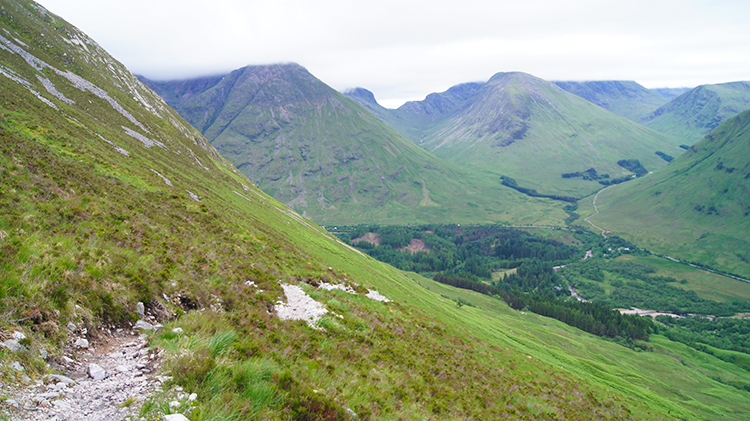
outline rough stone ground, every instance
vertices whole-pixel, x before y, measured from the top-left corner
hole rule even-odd
[[[31,420],[88,421],[121,420],[130,415],[136,415],[143,401],[153,393],[161,389],[161,385],[166,379],[152,374],[158,367],[158,352],[146,348],[146,336],[133,332],[119,332],[111,336],[104,336],[87,349],[78,350],[75,355],[65,356],[50,362],[59,374],[48,375],[29,386],[10,392],[5,388],[4,392],[9,398],[4,403],[0,412],[6,414],[11,421]]]

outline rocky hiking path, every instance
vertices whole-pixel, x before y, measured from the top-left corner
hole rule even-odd
[[[153,374],[158,367],[159,352],[146,347],[146,336],[138,333],[121,331],[111,336],[105,336],[87,349],[79,349],[75,355],[61,357],[50,363],[60,374],[50,374],[26,387],[15,390],[4,403],[11,421],[33,420],[88,421],[120,420],[137,414],[137,410],[150,395],[161,390],[161,384],[168,379]]]

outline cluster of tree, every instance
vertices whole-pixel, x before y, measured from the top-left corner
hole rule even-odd
[[[579,198],[569,196],[555,195],[550,195],[538,193],[535,189],[526,188],[519,186],[516,180],[510,177],[506,176],[501,176],[501,184],[507,187],[511,188],[528,196],[533,197],[548,198],[554,200],[563,201],[571,203],[578,202]]]
[[[667,162],[670,162],[674,160],[674,157],[660,151],[658,151],[654,153],[657,155]]]
[[[635,177],[631,176],[625,176],[621,177],[603,180],[599,180],[599,184],[606,186],[618,184],[632,180]]]
[[[663,326],[658,329],[658,333],[663,334],[671,340],[683,343],[696,348],[702,343],[716,348],[735,351],[750,354],[750,319],[722,318],[713,319],[698,317],[676,318],[667,316],[660,316],[656,318]]]
[[[622,315],[618,312],[604,305],[592,303],[573,301],[563,301],[546,291],[546,293],[535,292],[531,293],[512,288],[510,283],[504,283],[499,286],[488,285],[470,276],[451,274],[438,274],[433,279],[438,282],[459,288],[471,290],[482,294],[501,297],[512,308],[517,310],[530,311],[548,317],[554,318],[567,324],[598,336],[607,336],[611,338],[621,337],[633,340],[637,339],[647,340],[652,327],[652,321],[648,318]]]
[[[742,301],[723,303],[701,298],[693,291],[686,290],[672,285],[680,281],[674,278],[652,275],[655,271],[652,267],[637,263],[612,260],[600,260],[596,259],[565,266],[563,272],[567,279],[572,282],[583,296],[612,307],[634,307],[658,310],[680,314],[695,314],[725,316],[730,316],[740,312],[750,311],[750,302]],[[602,287],[590,281],[602,282],[606,278],[612,279],[609,283],[615,288],[608,295]]]
[[[639,177],[648,173],[648,172],[642,165],[638,159],[627,159],[623,160],[616,161],[618,165],[634,173]]]
[[[513,289],[501,292],[501,296],[513,309],[526,310],[545,316],[554,318],[567,324],[598,336],[606,336],[613,338],[620,336],[624,338],[647,340],[653,324],[651,319],[637,316],[623,315],[607,306],[597,303],[590,302],[564,301],[540,294],[527,294]]]
[[[589,180],[594,181],[608,179],[610,178],[609,174],[598,174],[594,168],[590,168],[583,172],[565,173],[562,174],[562,178],[576,178],[580,177],[584,180]]]
[[[422,226],[358,226],[349,228],[347,232],[339,232],[340,239],[365,252],[374,258],[402,269],[421,273],[440,272],[471,275],[489,279],[492,272],[501,269],[516,268],[529,261],[536,260],[552,263],[550,266],[563,264],[582,255],[582,251],[575,247],[534,236],[522,231],[498,225],[474,226],[442,225],[426,225]],[[420,239],[424,244],[426,250],[410,254],[405,248],[414,239]],[[360,239],[370,233],[377,235],[379,246]]]
[[[516,268],[516,272],[503,277],[503,279],[493,282],[493,286],[500,287],[500,288],[517,290],[525,292],[542,292],[555,294],[557,292],[561,292],[565,295],[569,295],[566,287],[562,284],[562,280],[557,274],[549,263],[537,259],[533,259]]]

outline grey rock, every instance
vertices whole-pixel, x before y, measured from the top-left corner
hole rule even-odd
[[[172,332],[177,334],[181,334],[183,333],[183,329],[179,327],[172,329]]]
[[[97,381],[105,379],[107,376],[107,374],[105,370],[97,364],[91,363],[88,368],[88,374],[93,380]]]
[[[71,322],[68,322],[67,325],[67,329],[71,332],[75,332],[77,329],[76,325]]]
[[[12,333],[12,338],[18,341],[25,339],[26,339],[26,335],[19,331],[14,331],[13,335]]]
[[[89,348],[89,343],[87,339],[83,338],[78,338],[75,343],[74,346],[78,348],[82,348],[86,349]]]
[[[133,329],[140,330],[153,330],[154,326],[147,322],[142,320],[138,320],[135,325]]]
[[[5,341],[4,340],[3,345],[12,351],[17,353],[20,352],[28,352],[27,348],[18,342],[18,340],[14,339],[9,339]]]
[[[189,395],[188,400],[190,402],[195,401],[197,398],[197,394],[195,393],[193,393]]]
[[[17,409],[19,406],[18,402],[14,399],[8,399],[4,401],[7,405],[15,409]]]
[[[48,356],[48,354],[46,350],[42,348],[41,348],[37,350],[38,353],[41,358],[46,360]]]
[[[48,381],[53,382],[53,381],[67,383],[65,384],[71,385],[75,385],[76,381],[68,377],[60,375],[53,374],[49,374],[44,378]]]
[[[18,361],[14,361],[11,365],[10,367],[15,370],[19,372],[23,372],[25,369]]]
[[[160,331],[164,329],[164,326],[160,324],[155,324],[153,327],[155,333]]]
[[[139,301],[136,305],[136,309],[135,310],[137,314],[141,317],[144,317],[145,313],[145,308],[144,303],[140,302]]]
[[[46,399],[55,399],[59,397],[60,397],[60,392],[48,392],[46,393],[42,393],[37,395],[38,397]]]
[[[351,416],[353,418],[357,418],[358,416],[354,411],[349,408],[346,408],[346,410],[347,414]]]

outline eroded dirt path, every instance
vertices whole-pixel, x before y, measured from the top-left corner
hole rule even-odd
[[[104,336],[87,349],[81,349],[51,362],[59,374],[48,375],[29,386],[14,391],[5,402],[5,410],[12,420],[102,421],[119,420],[135,415],[143,402],[156,391],[161,390],[161,383],[166,379],[152,374],[158,367],[159,353],[146,347],[146,339],[144,335],[120,332],[112,336]]]

